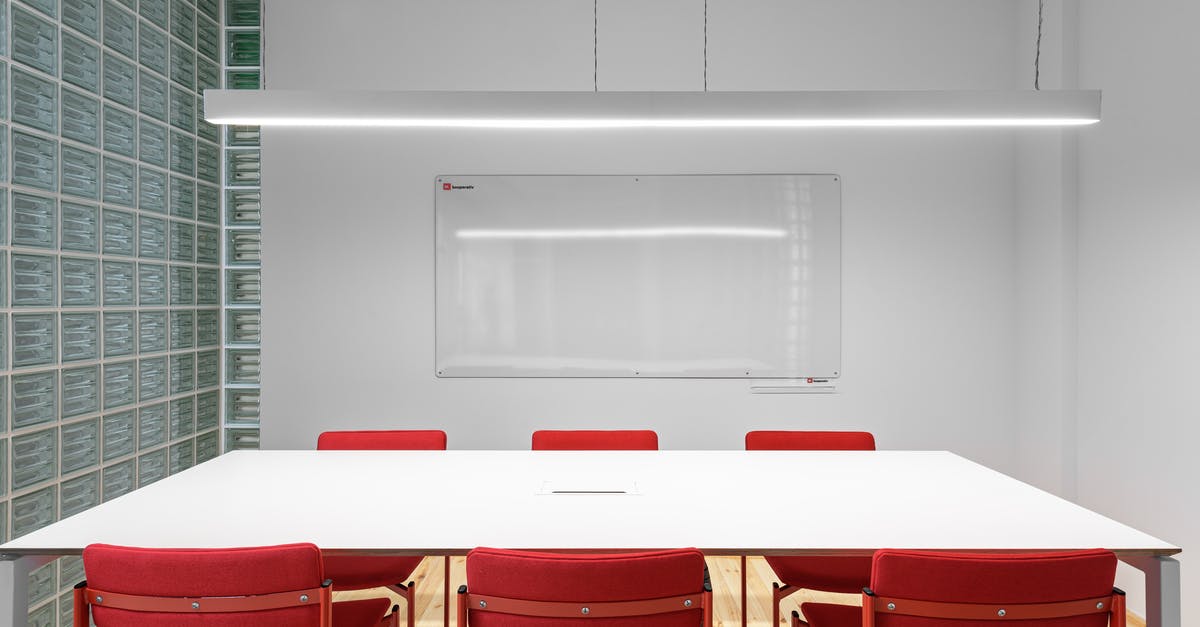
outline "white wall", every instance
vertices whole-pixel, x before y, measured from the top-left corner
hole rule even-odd
[[[1081,503],[1186,548],[1200,546],[1200,493],[1194,487],[1200,464],[1195,448],[1200,436],[1200,290],[1196,275],[1200,265],[1200,117],[1200,83],[1195,70],[1200,48],[1194,25],[1200,23],[1200,4],[1190,0],[1138,2],[1080,2],[1080,86],[1104,88],[1104,122],[1080,139],[1078,496]],[[1183,559],[1183,625],[1200,618],[1200,580]]]
[[[263,444],[269,448],[307,448],[328,427],[438,426],[448,431],[452,448],[524,448],[534,427],[648,426],[659,430],[665,448],[740,448],[744,431],[754,428],[865,428],[876,432],[883,448],[947,448],[1002,469],[1012,470],[1016,327],[1015,138],[1009,131],[589,132],[558,133],[268,129],[264,137],[264,231]],[[727,172],[837,172],[844,180],[843,380],[837,396],[750,395],[744,381],[680,380],[439,380],[433,376],[432,178],[443,173],[719,173]],[[268,0],[266,13],[267,83],[271,88],[588,89],[592,87],[592,2],[555,0],[505,2]],[[868,1],[710,0],[709,87],[715,89],[1014,87],[1017,5],[987,0]],[[601,89],[699,89],[703,81],[701,2],[600,0],[599,82]]]

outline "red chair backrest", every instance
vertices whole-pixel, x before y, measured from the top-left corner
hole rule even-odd
[[[317,450],[447,450],[447,440],[445,432],[440,430],[358,430],[356,431],[326,431],[318,436]]]
[[[319,549],[311,544],[296,544],[254,548],[206,549],[152,549],[93,544],[83,550],[83,559],[88,588],[119,594],[162,597],[234,597],[296,591],[321,587],[323,576]],[[104,607],[102,602],[92,604],[92,616],[97,627],[240,627],[250,624],[264,627],[317,626],[320,622],[320,604],[313,598],[311,606],[295,607],[251,612],[207,613],[143,612]]]
[[[915,551],[881,550],[874,554],[871,589],[877,597],[966,604],[1036,604],[1112,597],[1117,560],[1112,552],[1101,550],[1032,554],[975,554]],[[1005,625],[1024,627],[1106,627],[1109,616],[1106,612],[1052,619],[1004,620]],[[875,613],[875,626],[880,627],[943,627],[954,624],[973,625],[979,621],[962,621],[890,614],[885,611]]]
[[[872,433],[857,431],[750,431],[745,436],[745,450],[875,450],[875,441]]]
[[[653,430],[538,430],[532,434],[532,450],[658,450],[658,436]]]
[[[686,608],[680,603],[680,611],[653,615],[607,618],[579,616],[576,608],[569,618],[534,617],[485,611],[468,612],[468,624],[473,627],[576,627],[584,621],[596,627],[701,627],[704,615],[699,599],[705,594],[705,562],[702,553],[695,549],[685,549],[616,554],[558,554],[478,548],[469,553],[466,560],[467,587],[471,594],[534,601],[594,603],[646,600],[683,595],[695,595],[697,602]]]

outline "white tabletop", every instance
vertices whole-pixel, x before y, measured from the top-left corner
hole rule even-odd
[[[461,554],[476,546],[536,549],[632,549],[694,546],[712,554],[858,554],[885,547],[974,550],[1033,550],[1107,548],[1124,555],[1171,555],[1179,548],[948,452],[839,452],[652,451],[641,452],[418,451],[235,451],[0,546],[0,553],[70,555],[95,542],[154,547],[219,547],[264,545],[305,541],[333,551],[411,554]],[[562,488],[630,490],[633,494],[545,494]]]

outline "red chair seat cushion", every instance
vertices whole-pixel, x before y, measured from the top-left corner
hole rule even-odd
[[[858,606],[820,603],[802,603],[801,612],[805,620],[809,623],[810,627],[860,627],[862,623],[862,608]]]
[[[338,590],[350,590],[379,587],[407,583],[412,574],[424,558],[420,556],[368,556],[346,555],[323,555],[325,577],[332,580],[334,588]]]
[[[321,433],[318,438],[317,450],[445,450],[447,440],[445,432],[440,430],[358,430],[356,431],[329,431]]]
[[[765,559],[782,583],[799,588],[842,593],[859,593],[869,584],[872,564],[872,556],[853,557],[795,556],[767,556]]]
[[[376,627],[386,615],[391,606],[389,599],[385,598],[368,599],[338,602],[333,604],[333,627]]]

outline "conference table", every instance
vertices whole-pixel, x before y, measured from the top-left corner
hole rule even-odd
[[[1105,548],[1146,573],[1148,626],[1181,627],[1178,547],[949,452],[926,451],[234,451],[1,545],[0,551],[0,627],[23,627],[27,624],[26,581],[29,571],[58,556],[79,554],[86,545],[97,542],[148,547],[226,547],[311,542],[328,551],[345,554],[463,555],[475,546],[578,551],[696,547],[711,555],[866,555],[881,547],[1010,552]]]

